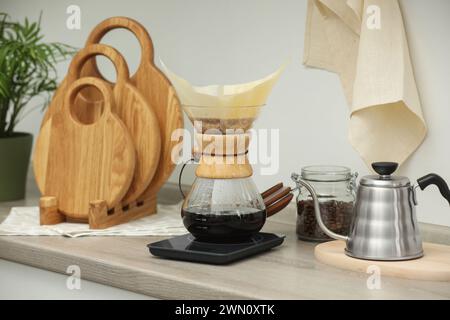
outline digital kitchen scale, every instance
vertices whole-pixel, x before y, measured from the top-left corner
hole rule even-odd
[[[198,241],[190,234],[183,235],[149,244],[147,245],[151,254],[155,256],[172,259],[213,264],[227,264],[268,250],[274,247],[281,245],[286,236],[260,232],[250,238],[248,241],[239,243],[215,243]]]

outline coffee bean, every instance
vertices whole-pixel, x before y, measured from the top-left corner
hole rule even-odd
[[[325,225],[333,232],[344,235],[348,235],[353,213],[353,202],[348,202],[332,200],[320,202],[321,217]],[[296,227],[297,234],[300,239],[317,241],[332,240],[320,228],[315,217],[314,202],[311,200],[302,200],[297,202],[297,229]]]

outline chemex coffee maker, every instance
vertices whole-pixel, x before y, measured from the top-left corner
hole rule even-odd
[[[378,175],[369,175],[361,178],[358,186],[353,219],[348,236],[339,235],[327,228],[322,219],[317,196],[312,186],[307,182],[301,179],[297,179],[311,194],[314,201],[316,218],[321,229],[329,236],[336,239],[346,241],[345,253],[349,256],[360,259],[392,261],[415,259],[423,256],[422,242],[417,223],[415,208],[417,201],[416,188],[423,190],[428,186],[433,184],[437,186],[442,196],[450,203],[450,191],[446,182],[439,176],[435,174],[429,174],[417,179],[417,184],[411,184],[410,180],[406,177],[392,175],[398,167],[398,163],[390,162],[376,162],[371,165]]]
[[[252,178],[253,171],[247,156],[251,136],[249,131],[262,106],[199,106],[183,105],[184,109],[194,126],[196,144],[194,148],[194,154],[198,161],[196,172],[197,177],[184,201],[181,214],[186,228],[190,234],[150,245],[150,251],[155,255],[178,259],[220,264],[230,262],[269,249],[282,243],[284,237],[273,234],[259,232],[263,226],[267,217],[279,211],[289,204],[293,196],[289,187],[284,187],[281,183],[260,194]]]

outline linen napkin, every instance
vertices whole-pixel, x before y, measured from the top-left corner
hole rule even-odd
[[[22,235],[33,236],[37,235],[48,236],[65,236],[73,238],[84,236],[170,236],[186,234],[188,232],[183,225],[182,220],[179,214],[181,209],[181,204],[174,205],[158,205],[158,213],[150,216],[145,217],[105,229],[97,230],[89,229],[89,224],[77,223],[61,223],[54,225],[49,225],[41,226],[39,222],[39,207],[13,207],[5,220],[0,225],[0,235]]]
[[[325,69],[339,75],[350,110],[349,140],[368,166],[374,161],[394,161],[402,164],[419,146],[425,137],[427,130],[414,77],[404,25],[398,0],[308,0],[304,53],[303,63],[308,66]]]

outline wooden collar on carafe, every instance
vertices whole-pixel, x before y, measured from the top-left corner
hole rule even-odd
[[[197,133],[196,131],[195,136],[197,143],[197,147],[193,149],[196,154],[200,154],[199,164],[196,170],[196,177],[216,179],[227,179],[244,178],[252,176],[253,172],[247,156],[251,133],[235,134],[228,134],[220,135]]]

